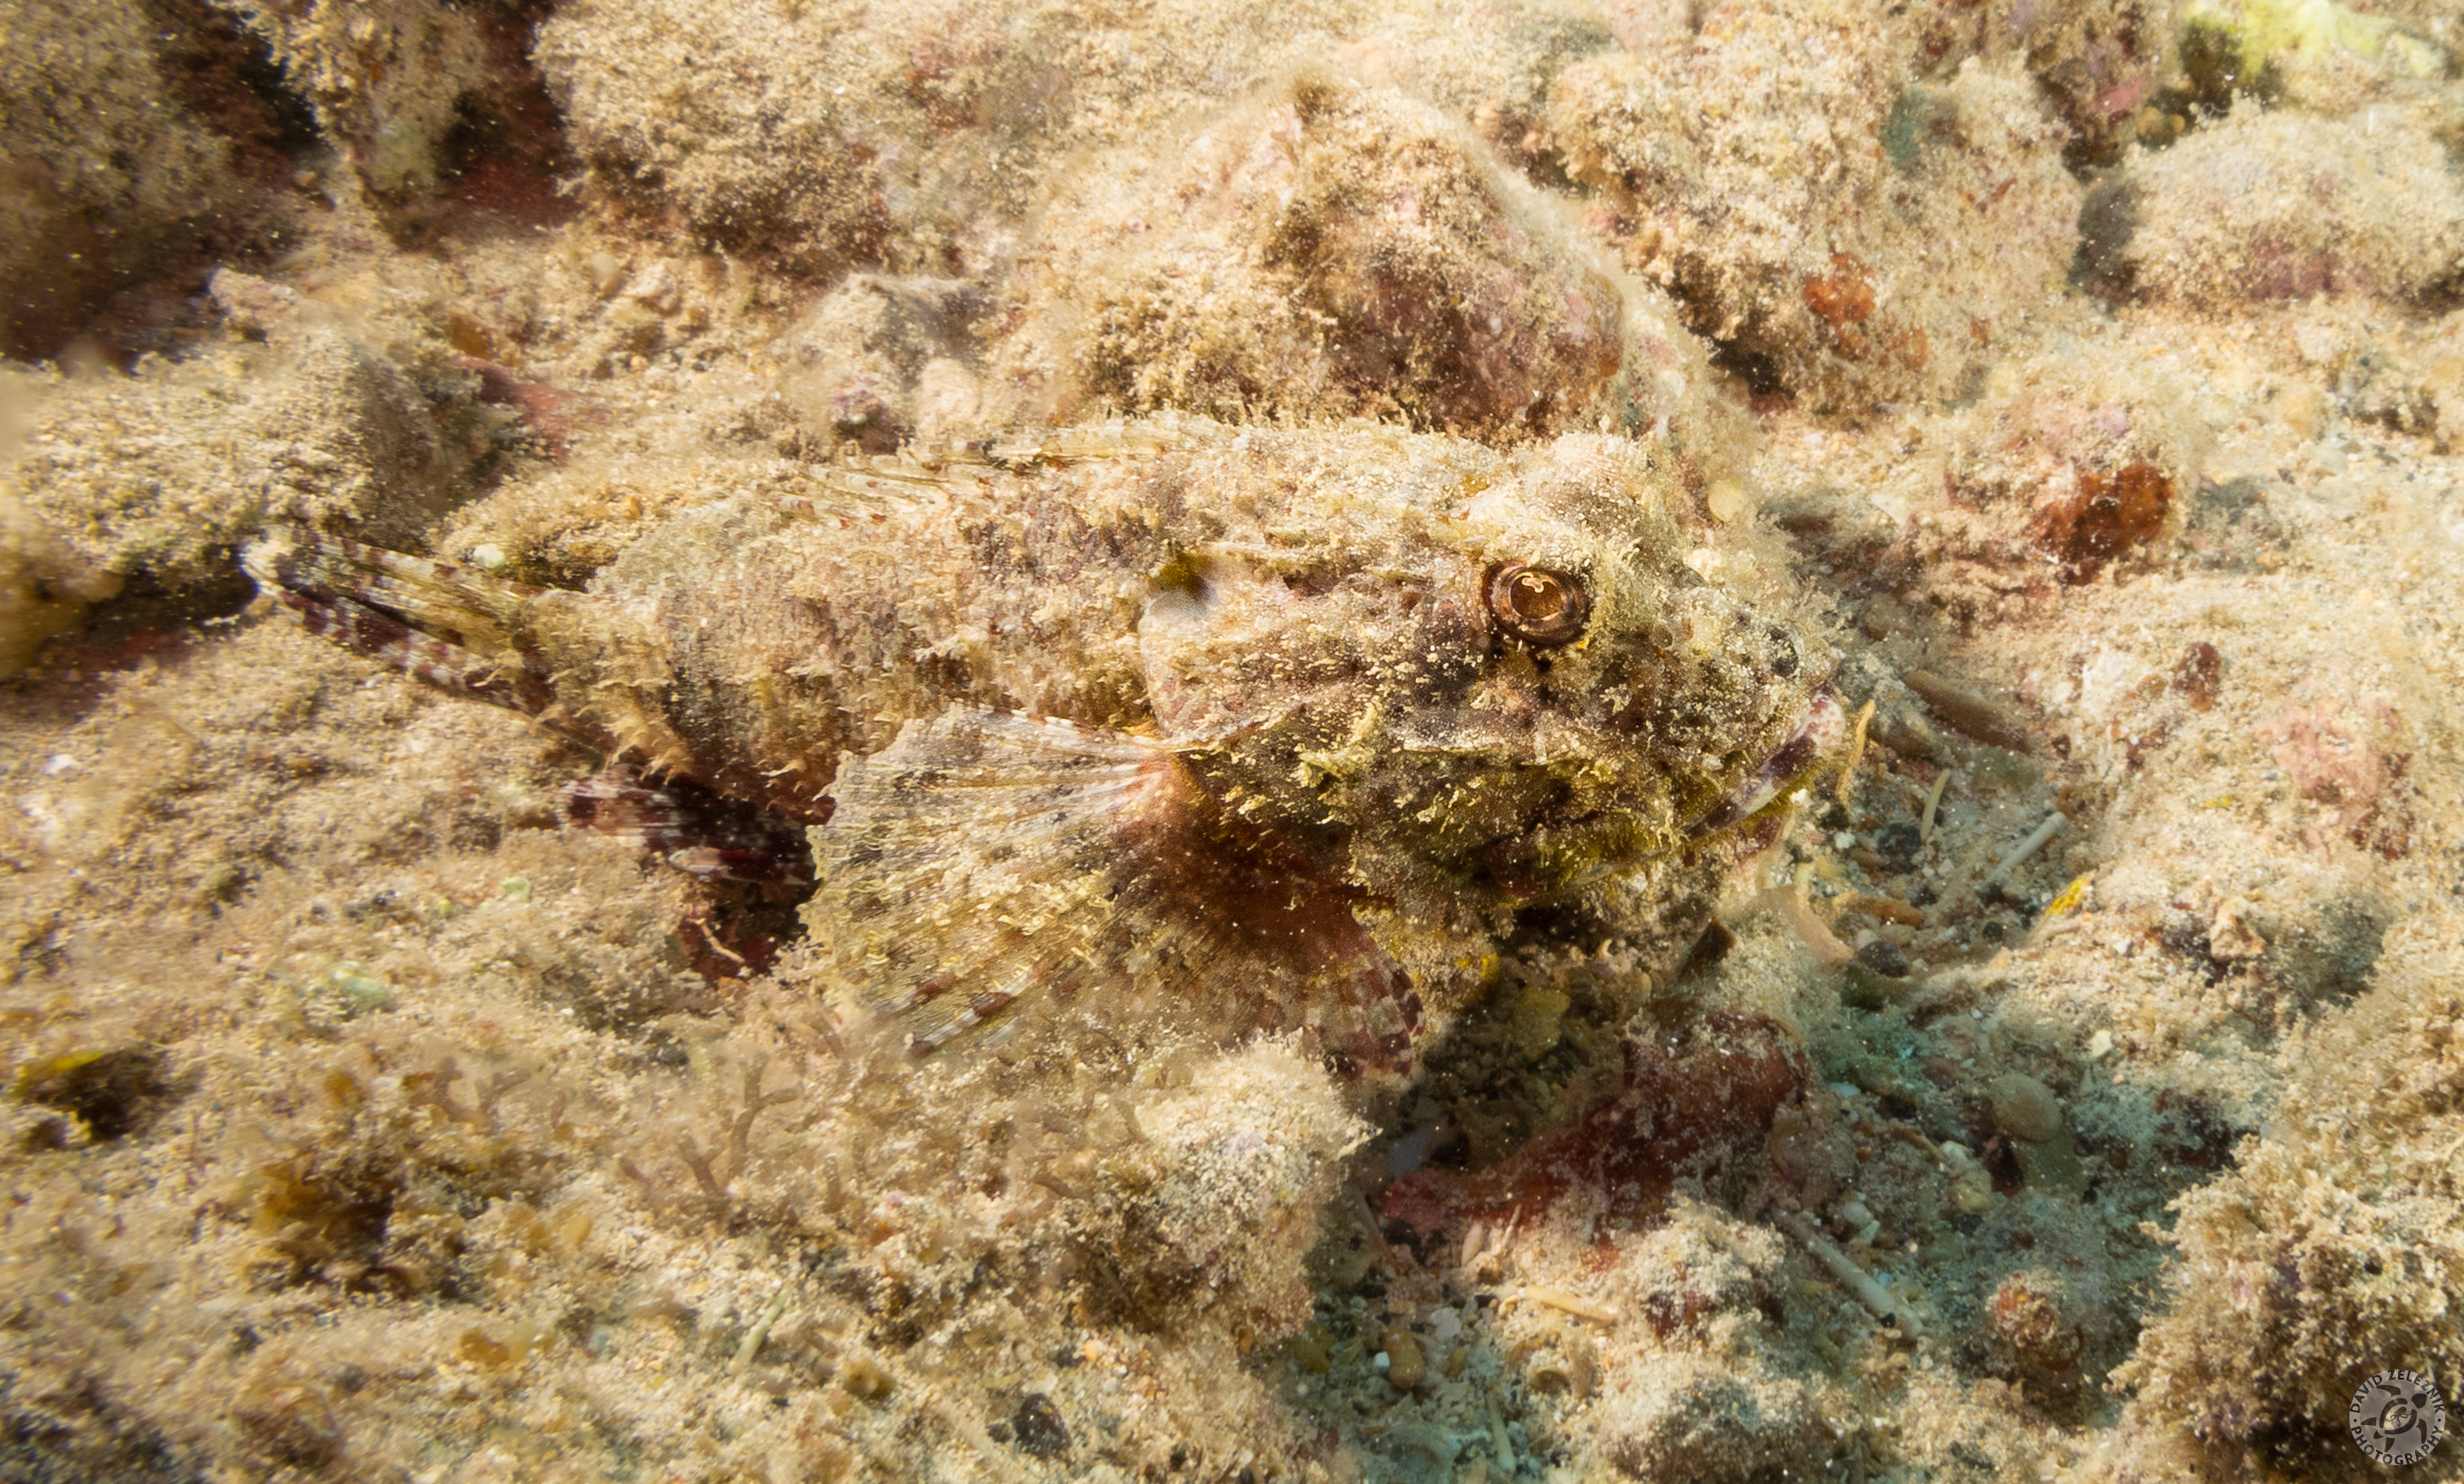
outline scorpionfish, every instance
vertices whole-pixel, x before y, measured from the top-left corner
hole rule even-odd
[[[1820,765],[1845,731],[1817,642],[1697,576],[1671,509],[1682,480],[1664,447],[1575,435],[1512,451],[1380,426],[1270,428],[1177,420],[1074,429],[1028,442],[831,466],[812,497],[716,497],[648,532],[580,591],[537,587],[306,531],[275,532],[244,554],[249,572],[313,628],[449,688],[520,709],[606,756],[611,772],[567,792],[571,817],[660,845],[675,863],[715,875],[800,876],[805,834],[815,889],[802,910],[839,993],[897,1023],[914,1053],[1015,1030],[1045,1007],[1201,1009],[1214,1028],[1312,1031],[1339,1066],[1405,1069],[1416,1038],[1478,991],[1482,967],[1534,920],[1631,920],[1636,870],[1688,859],[1761,813]]]

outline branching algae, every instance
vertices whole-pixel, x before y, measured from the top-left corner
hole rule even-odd
[[[1218,1034],[1308,1027],[1339,1065],[1399,1072],[1418,1034],[1463,1003],[1523,913],[1615,923],[1628,867],[1680,857],[1766,807],[1816,764],[1844,730],[1817,645],[1695,576],[1667,504],[1680,477],[1645,445],[1576,435],[1514,453],[1378,426],[1244,430],[1183,420],[1077,429],[1033,443],[844,466],[817,500],[719,497],[652,532],[581,592],[535,588],[319,535],[275,535],[248,553],[249,571],[318,630],[451,688],[518,709],[606,755],[612,773],[568,792],[575,820],[627,832],[704,875],[800,877],[792,825],[809,826],[817,890],[803,912],[842,984],[905,1031],[916,1054],[1053,1012],[1183,1015]]]

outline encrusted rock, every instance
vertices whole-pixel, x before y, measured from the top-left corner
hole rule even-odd
[[[1394,90],[1309,78],[1211,120],[1184,151],[1155,159],[1136,148],[1098,163],[1049,207],[1023,273],[1024,328],[998,359],[1032,409],[1067,419],[1096,405],[1186,408],[1218,416],[1375,414],[1492,438],[1601,427],[1705,439],[1707,364],[1658,292],[1623,276],[1584,244],[1562,207],[1505,169],[1485,144],[1439,112]]]
[[[2244,107],[2160,152],[2134,154],[2119,186],[2124,198],[2104,209],[2120,215],[2130,229],[2126,242],[2111,253],[2123,281],[2140,294],[2217,308],[2333,293],[2411,297],[2453,273],[2464,259],[2464,194],[2437,139],[2405,119],[2322,120]]]
[[[1554,94],[1551,118],[1574,177],[1603,194],[1629,262],[1669,282],[1697,328],[1790,390],[1825,406],[1936,395],[1956,384],[1997,333],[2058,289],[2072,259],[2080,194],[2059,159],[2066,130],[2044,111],[2035,87],[2009,64],[1969,61],[1946,80],[1910,83],[1900,21],[1746,1],[1711,9],[1695,33],[1569,68]]]

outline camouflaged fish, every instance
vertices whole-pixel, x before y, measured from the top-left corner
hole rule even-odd
[[[1217,1029],[1313,1027],[1331,1055],[1367,1068],[1406,1066],[1426,993],[1440,1012],[1463,1002],[1520,912],[1595,896],[1628,868],[1690,850],[1757,813],[1814,768],[1844,729],[1810,640],[1698,578],[1665,505],[1678,480],[1645,445],[1574,436],[1515,453],[1382,426],[1242,430],[1187,421],[1094,428],[933,460],[885,459],[823,471],[817,496],[719,498],[651,530],[581,592],[537,588],[322,535],[274,535],[246,554],[247,569],[315,628],[454,689],[522,709],[651,780],[598,779],[572,792],[576,819],[632,831],[707,874],[783,875],[797,826],[809,826],[817,889],[804,910],[813,938],[863,1002],[902,1023],[917,1053],[1022,1022],[1040,1007],[1184,1004]]]

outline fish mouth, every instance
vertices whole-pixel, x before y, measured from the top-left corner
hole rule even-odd
[[[1793,734],[1718,804],[1684,829],[1684,837],[1692,843],[1758,814],[1806,773],[1816,761],[1845,739],[1849,723],[1836,690],[1826,685],[1813,694],[1806,719]]]

